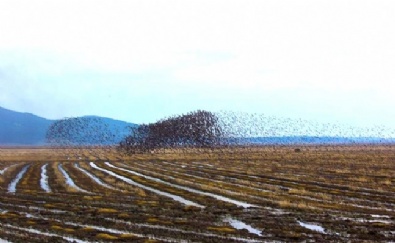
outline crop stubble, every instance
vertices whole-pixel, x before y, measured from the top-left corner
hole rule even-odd
[[[4,171],[0,176],[0,238],[13,242],[22,242],[27,239],[31,242],[61,242],[74,240],[95,241],[145,242],[150,240],[163,241],[244,242],[281,241],[384,241],[395,241],[395,146],[349,146],[295,146],[239,148],[219,153],[212,151],[189,151],[127,156],[121,156],[107,149],[105,154],[98,148],[77,149],[23,148],[0,148],[0,170]],[[171,198],[158,194],[156,190],[179,196],[203,206],[203,208],[186,205]],[[95,153],[99,155],[93,163],[122,177],[117,178],[92,167],[88,156]],[[17,184],[15,193],[8,193],[7,187],[28,164],[26,172]],[[77,186],[88,192],[81,192],[70,187],[59,169],[59,163]],[[254,234],[245,229],[236,229],[229,223],[233,220],[251,226],[261,234]],[[42,168],[45,163],[50,192],[46,192],[40,184]],[[212,194],[255,205],[250,207],[239,206],[229,201],[219,200]],[[85,170],[111,187],[101,185],[76,167],[76,163]],[[127,178],[154,190],[148,190],[128,183],[118,178]],[[114,158],[109,164],[105,163],[107,158]]]

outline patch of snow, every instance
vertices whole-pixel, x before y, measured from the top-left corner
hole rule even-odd
[[[253,234],[255,234],[259,236],[262,236],[262,231],[259,230],[254,228],[251,226],[241,221],[228,217],[224,221],[229,223],[234,228],[239,230],[241,229],[245,229],[249,232]]]
[[[285,215],[290,213],[288,212],[287,212],[281,209],[272,208],[268,207],[264,208],[267,209],[268,209],[272,215]]]
[[[166,237],[166,238],[157,237],[150,235],[145,235],[128,231],[110,228],[108,228],[100,226],[83,224],[73,222],[69,222],[62,220],[58,219],[39,216],[35,216],[31,215],[31,218],[40,219],[42,219],[48,221],[53,221],[58,222],[62,224],[85,228],[91,228],[97,230],[115,234],[132,234],[135,236],[143,238],[148,238],[165,242],[179,242],[178,240]],[[69,237],[63,237],[63,240],[64,239],[71,242],[76,242],[80,243],[87,242],[89,241],[84,241],[77,239]],[[1,227],[1,222],[0,225]],[[53,235],[56,236],[58,235]]]
[[[126,224],[131,225],[138,227],[144,227],[154,229],[162,229],[175,232],[180,232],[186,234],[190,234],[203,236],[208,237],[213,237],[221,239],[225,242],[230,239],[235,240],[239,242],[251,242],[249,243],[262,242],[259,240],[248,239],[244,238],[231,236],[224,236],[212,233],[208,233],[192,231],[185,230],[172,227],[170,227],[159,225],[153,225],[141,223],[133,223],[126,221],[119,220],[108,218],[105,219],[112,222],[113,222]]]
[[[3,173],[11,167],[7,167],[5,168],[1,170],[0,169],[0,174],[5,174]]]
[[[31,165],[26,165],[17,175],[14,179],[9,185],[8,188],[8,192],[11,193],[15,193],[16,191],[16,186],[22,178],[24,174],[25,174],[27,170],[30,166]]]
[[[258,186],[250,186],[251,182],[244,179],[237,178],[228,176],[216,175],[211,175],[213,176],[219,178],[222,183],[232,184],[234,186],[252,188],[252,189],[264,192],[271,192],[274,190],[263,189],[262,187],[276,188],[280,187],[278,185],[274,185],[269,183],[255,182],[253,183],[257,185]],[[168,166],[166,166],[166,170],[163,166],[159,165],[155,167],[158,168],[163,171],[180,174],[187,175],[189,176],[187,177],[201,178],[206,180],[210,180],[215,182],[219,180],[210,179],[211,177],[212,176],[208,173],[203,171],[195,170],[194,169],[193,174],[189,172],[181,171],[183,172],[176,172],[179,171],[178,167],[173,164],[168,163]],[[148,168],[145,166],[140,164],[137,166]],[[243,183],[236,183],[239,181],[244,181],[244,185]],[[171,165],[173,168],[168,169]],[[198,174],[199,176],[196,175]]]
[[[221,239],[221,242],[225,242],[230,239],[240,242],[255,243],[262,242],[261,240],[257,240],[233,236],[225,236],[207,232],[193,231],[186,230],[170,227],[158,225],[143,224],[135,223],[130,222],[111,218],[105,218],[105,220],[112,222],[125,224],[130,225],[137,227],[145,227],[155,229],[163,229],[175,232],[179,232],[187,234],[199,235],[207,237],[213,237]],[[116,234],[132,234],[138,237],[149,238],[158,240],[166,242],[181,242],[178,240],[167,237],[166,238],[156,237],[152,235],[145,235],[119,229],[115,229],[106,227],[70,222],[55,218],[43,217],[40,215],[33,215],[29,213],[18,211],[22,214],[29,218],[38,219],[42,219],[48,221],[53,221],[68,225],[80,227],[87,227],[92,228],[97,230],[111,233]],[[73,242],[74,239],[76,243],[77,242],[87,242],[83,241],[69,237],[64,237],[65,240]],[[33,229],[32,233],[40,234],[45,235],[37,230]],[[54,237],[63,237],[58,235],[53,234]],[[29,228],[23,228],[22,230],[26,231]],[[19,227],[13,226],[15,229]]]
[[[383,220],[377,219],[375,220],[366,220],[366,222],[373,223],[379,223],[388,224],[392,224],[395,222],[391,220]]]
[[[66,184],[70,186],[71,187],[72,187],[81,192],[88,193],[90,194],[91,192],[85,190],[77,186],[74,182],[70,177],[68,174],[63,168],[61,164],[58,164],[58,168],[63,175],[66,180]]]
[[[54,209],[50,209],[44,208],[33,206],[25,206],[13,204],[9,204],[3,203],[0,202],[0,205],[4,206],[15,207],[25,209],[40,211],[47,212],[51,212],[57,214],[63,214],[70,213],[67,211],[60,210]],[[4,210],[6,211],[0,212],[3,214],[8,212],[8,210]]]
[[[319,232],[325,234],[325,231],[323,227],[321,226],[312,224],[304,223],[300,221],[298,221],[299,225],[308,229]]]
[[[0,243],[11,243],[8,241],[4,240],[0,238]]]
[[[201,162],[192,162],[192,164],[196,164],[202,166],[206,166],[213,167],[214,165]]]
[[[41,174],[40,185],[42,189],[48,193],[52,191],[51,190],[49,187],[48,182],[47,170],[46,169],[48,164],[46,164],[41,167]]]
[[[212,193],[206,192],[191,188],[174,184],[169,182],[164,181],[160,179],[149,176],[130,170],[118,167],[115,166],[108,162],[104,163],[110,167],[118,169],[135,175],[143,177],[150,180],[153,180],[172,187],[188,191],[194,193],[207,196],[212,197],[218,200],[228,202],[234,204],[238,206],[241,206],[245,208],[254,207],[258,207],[255,205],[251,204],[232,199],[226,197]]]
[[[86,175],[92,179],[93,180],[100,185],[109,189],[115,190],[119,190],[105,183],[98,178],[97,177],[86,170],[82,168],[77,164],[74,164],[75,167],[81,171]]]
[[[1,170],[0,171],[0,175],[4,174],[7,170],[19,164],[14,164],[12,165],[11,165]]]
[[[371,215],[371,217],[376,218],[389,218],[387,219],[392,218],[390,216],[386,215]]]
[[[161,171],[165,173],[162,173],[154,172],[151,170],[145,170],[150,168],[149,167],[139,164],[139,168],[138,169],[144,173],[160,176],[171,179],[177,179],[173,177],[166,174],[171,173],[179,174],[183,176],[187,175],[188,178],[195,178],[202,179],[215,182],[216,183],[220,182],[221,183],[227,184],[238,187],[245,188],[251,188],[259,191],[263,191],[265,190],[259,188],[241,185],[229,182],[226,182],[212,179],[204,177],[196,176],[189,173],[183,173],[177,172],[173,170],[167,170],[162,168],[156,167],[158,171]],[[245,195],[247,194],[241,192],[237,192],[221,188],[220,191],[229,195],[234,195],[246,197],[256,199],[262,201],[266,201],[271,202],[271,200],[263,197],[260,197],[252,195]],[[202,185],[198,183],[197,183],[193,180],[191,180],[183,178],[183,183],[193,186],[198,185]],[[128,168],[132,168],[129,165],[123,164],[122,165]],[[145,168],[147,169],[141,169],[141,167]],[[247,209],[249,208],[244,208]]]
[[[68,237],[56,234],[40,231],[35,229],[19,227],[7,224],[0,224],[0,225],[4,226],[8,228],[15,229],[31,233],[45,236],[52,237],[56,237],[61,238],[69,242],[83,243],[87,243],[89,241],[85,241],[70,237]]]
[[[94,162],[89,162],[91,167],[104,172],[117,178],[127,183],[141,188],[163,196],[171,198],[176,201],[177,201],[186,205],[194,206],[202,208],[204,208],[205,207],[201,205],[186,199],[180,196],[165,192],[156,189],[143,185],[123,176],[117,174],[111,171],[102,168],[97,166]]]
[[[198,176],[194,174],[188,173],[183,172],[183,173],[172,170],[171,171],[166,169],[161,168],[157,168],[160,170],[166,172],[168,172],[181,175],[187,175],[189,179],[190,178],[194,178],[206,180],[211,181],[215,183],[222,183],[233,186],[238,187],[252,189],[259,191],[266,192],[271,192],[271,191],[264,189],[252,186],[249,186],[232,182],[229,182],[222,179],[228,179],[231,177],[219,176],[218,177],[223,180],[219,180],[213,179],[206,177],[202,176]],[[163,175],[162,173],[162,176],[172,179],[174,179],[174,177],[171,177],[167,175]],[[155,174],[159,174],[158,173],[150,171],[149,172],[150,173]],[[142,171],[146,171],[148,170],[140,169]],[[127,167],[129,166],[124,165]],[[235,192],[232,193],[235,194]]]
[[[367,206],[350,203],[346,203],[340,202],[337,204],[342,205],[346,205],[355,207],[360,208],[366,209],[379,210],[384,211],[382,210],[389,212],[395,212],[395,210],[394,209],[378,207]]]

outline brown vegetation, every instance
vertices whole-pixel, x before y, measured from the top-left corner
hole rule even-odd
[[[102,152],[94,162],[100,167],[146,186],[177,195],[206,206],[202,208],[190,206],[132,185],[91,167],[88,160],[78,159],[95,152],[95,148],[87,148],[69,153],[65,150],[49,148],[0,149],[0,170],[15,164],[0,175],[0,238],[15,242],[28,240],[32,242],[60,242],[64,237],[92,241],[133,241],[142,242],[150,240],[167,241],[178,240],[216,242],[235,242],[251,240],[262,241],[311,241],[342,242],[352,241],[379,242],[395,241],[395,146],[372,146],[324,146],[240,147],[218,152],[214,150],[189,149],[179,153],[173,150],[156,154],[120,155],[113,151]],[[255,207],[245,208],[207,196],[171,186],[163,182],[211,193],[255,205]],[[233,228],[225,218],[235,218],[263,232],[261,236]],[[91,193],[83,193],[69,188],[58,168],[60,163],[76,184]],[[52,193],[47,193],[40,187],[41,167],[48,162],[47,174]],[[103,187],[74,167],[75,162],[104,182],[119,190],[115,190]],[[31,165],[17,185],[15,193],[8,193],[7,187],[26,164]],[[324,227],[325,233],[305,228],[299,222]],[[103,163],[108,158],[120,158],[110,161],[115,168]],[[47,233],[43,234],[32,233],[31,229]],[[146,176],[140,176],[123,170],[129,170]],[[294,152],[297,147],[301,152]]]

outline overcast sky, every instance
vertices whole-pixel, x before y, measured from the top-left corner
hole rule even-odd
[[[223,0],[175,1],[171,0],[111,1],[86,0],[70,1],[35,1],[1,0],[0,5],[0,106],[11,109],[33,113],[48,118],[57,118],[85,115],[100,115],[137,123],[152,122],[165,116],[201,109],[214,111],[223,110],[263,113],[273,116],[308,119],[320,122],[338,122],[361,126],[384,125],[395,128],[395,1],[333,0],[289,1],[273,0],[241,1]]]

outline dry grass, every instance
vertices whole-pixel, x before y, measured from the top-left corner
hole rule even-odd
[[[0,160],[2,168],[12,164],[21,164],[7,170],[5,174],[0,176],[0,211],[0,223],[46,231],[56,235],[65,235],[90,241],[143,241],[153,235],[161,238],[222,242],[232,242],[231,236],[251,238],[261,241],[280,241],[289,242],[298,241],[343,242],[347,241],[370,242],[395,242],[393,231],[395,224],[395,146],[291,146],[286,147],[261,147],[239,148],[227,151],[203,151],[199,150],[177,151],[129,156],[117,155],[114,150],[84,149],[50,149],[40,148],[12,149],[0,149]],[[253,204],[258,207],[245,209],[213,198],[166,185],[160,182],[134,175],[118,169],[111,168],[102,163],[108,157],[114,165],[130,169],[173,184],[221,195],[233,199]],[[131,185],[93,168],[88,164],[93,159],[97,165],[147,186],[180,196],[203,205],[204,209],[185,205],[173,200]],[[243,230],[237,230],[222,220],[228,216],[238,219],[263,231],[263,238]],[[94,194],[75,193],[74,189],[67,186],[64,178],[57,167],[60,162],[76,183]],[[24,242],[27,234],[33,242],[53,242],[52,238],[24,232],[10,235],[9,241]],[[72,162],[77,162],[84,168],[104,182],[123,191],[106,189],[73,168]],[[18,185],[16,194],[7,194],[7,186],[26,163],[32,165]],[[48,162],[47,172],[52,193],[46,193],[39,188],[40,167]],[[322,234],[299,226],[298,221],[321,225],[328,233]],[[104,229],[115,229],[126,234],[114,234],[109,231],[103,231],[89,225],[98,226]],[[8,234],[5,228],[0,227],[0,235]],[[297,147],[302,152],[294,152]],[[136,237],[140,234],[146,237]]]
[[[226,233],[232,233],[236,231],[234,228],[231,228],[223,226],[222,227],[220,226],[216,227],[207,227],[208,230],[219,231],[217,232]]]
[[[100,233],[95,236],[98,238],[104,240],[118,240],[118,237],[108,234],[104,233]]]
[[[118,211],[114,209],[108,208],[100,208],[96,211],[99,213],[108,213],[106,214],[111,213],[117,213]]]

